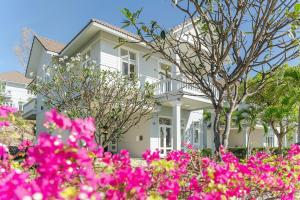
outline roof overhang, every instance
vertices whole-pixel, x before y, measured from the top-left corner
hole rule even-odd
[[[101,31],[111,34],[115,36],[126,40],[127,41],[131,42],[135,42],[139,41],[135,38],[125,33],[123,33],[119,31],[107,26],[100,23],[95,20],[90,20],[90,22],[72,39],[65,47],[61,52],[60,55],[72,56],[76,51],[77,53],[78,47],[79,47],[83,46],[86,42],[86,41],[90,39],[100,32]],[[140,45],[145,47],[145,45],[141,44]]]

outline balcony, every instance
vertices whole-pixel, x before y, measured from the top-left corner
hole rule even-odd
[[[164,95],[175,95],[177,94],[195,96],[205,96],[205,94],[199,89],[195,87],[191,84],[189,84],[185,77],[181,76],[183,75],[178,75],[176,78],[172,79],[168,79],[160,80],[156,83],[155,94],[159,96]]]
[[[147,82],[155,85],[154,93],[163,105],[167,106],[171,106],[172,104],[171,102],[175,100],[180,99],[183,108],[189,110],[194,110],[206,108],[211,108],[211,101],[207,97],[202,91],[191,84],[187,83],[189,82],[183,75],[179,75],[173,79],[165,79],[161,80],[151,77],[143,75],[140,75],[140,82],[142,85]],[[216,94],[217,96],[217,91]]]
[[[37,103],[36,98],[33,98],[25,104],[23,106],[23,113],[22,115],[24,119],[34,120],[36,117],[37,107]]]

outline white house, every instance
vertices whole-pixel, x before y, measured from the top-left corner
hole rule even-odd
[[[68,44],[64,45],[54,41],[36,35],[33,40],[31,51],[26,72],[26,77],[36,79],[36,77],[45,77],[46,74],[42,66],[51,64],[51,57],[55,55],[64,56],[72,56],[77,53],[88,54],[101,68],[106,69],[117,70],[125,74],[136,73],[142,85],[147,82],[156,84],[156,97],[161,101],[161,106],[153,113],[151,120],[144,120],[125,134],[123,138],[116,143],[110,145],[110,151],[116,151],[123,149],[128,149],[132,157],[139,157],[144,150],[149,149],[153,150],[159,149],[162,155],[174,149],[181,149],[184,142],[188,142],[199,148],[214,148],[212,131],[203,125],[203,110],[212,108],[210,100],[203,95],[201,91],[181,83],[173,79],[168,79],[166,73],[177,79],[183,78],[176,67],[156,55],[146,61],[143,57],[148,51],[147,47],[142,43],[128,44],[115,49],[121,38],[131,41],[137,41],[137,36],[125,30],[99,20],[92,19]],[[37,100],[28,105],[25,115],[33,117],[36,116],[37,124],[37,132],[42,130],[43,120],[45,109],[41,95],[37,95]]]
[[[0,76],[1,89],[0,91],[2,95],[3,97],[4,95],[4,104],[15,108],[22,112],[23,110],[23,106],[34,97],[26,87],[32,80],[28,78],[26,78],[22,73],[15,71],[11,71],[13,72],[9,72],[1,73]]]

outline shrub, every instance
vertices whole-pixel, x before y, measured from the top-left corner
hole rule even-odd
[[[241,159],[245,159],[247,154],[247,148],[243,147],[238,147],[234,148],[228,148],[228,151],[232,152],[237,158]]]
[[[212,157],[212,149],[210,148],[205,148],[201,150],[201,156],[206,157]]]
[[[247,199],[262,198],[266,195],[271,198],[296,199],[295,194],[300,188],[300,146],[296,145],[291,148],[285,157],[268,154],[264,152],[258,153],[242,163],[230,152],[226,152],[220,148],[222,162],[217,162],[207,157],[203,158],[199,153],[191,149],[189,153],[178,151],[171,151],[166,158],[160,158],[159,151],[152,152],[148,150],[142,155],[148,165],[135,168],[131,166],[128,150],[121,150],[119,154],[113,155],[95,144],[94,135],[95,128],[92,118],[80,119],[70,119],[53,110],[46,114],[46,125],[71,133],[65,144],[60,137],[44,133],[40,134],[36,144],[25,141],[19,147],[22,151],[26,151],[26,157],[24,162],[19,164],[11,160],[8,155],[8,148],[0,144],[0,199],[116,199],[230,199]]]

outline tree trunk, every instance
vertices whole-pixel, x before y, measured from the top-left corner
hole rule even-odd
[[[216,112],[215,111],[215,116],[213,124],[214,137],[215,151],[218,152],[219,152],[220,144],[221,146],[220,131],[220,112],[219,112],[215,110]]]
[[[232,114],[230,113],[226,113],[225,122],[225,128],[222,139],[222,143],[225,149],[229,148],[228,147],[229,139],[230,130],[231,126],[230,122],[231,124],[231,120]]]
[[[300,142],[300,106],[299,104],[298,113],[298,123],[297,136],[297,142]]]
[[[277,136],[278,140],[278,150],[280,154],[282,153],[282,149],[283,139],[283,135],[281,134]]]

